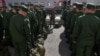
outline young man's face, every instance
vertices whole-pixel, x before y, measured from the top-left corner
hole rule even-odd
[[[20,8],[18,13],[24,16],[27,16],[27,12],[26,12],[21,9]]]
[[[76,8],[76,11],[79,12],[83,11],[83,8]]]
[[[95,11],[95,9],[93,9],[85,8],[85,13],[94,13]]]

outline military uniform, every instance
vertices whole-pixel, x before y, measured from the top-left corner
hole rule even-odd
[[[79,3],[78,3],[76,7],[77,11],[78,9],[77,13],[75,13],[72,17],[70,27],[70,32],[72,35],[72,33],[74,26],[74,25],[76,21],[79,16],[83,15],[83,4]],[[79,11],[80,10],[82,11]]]
[[[1,43],[3,39],[3,29],[4,31],[3,24],[3,17],[1,13],[0,14],[0,45],[1,47]]]
[[[61,17],[64,23],[65,30],[65,34],[69,34],[68,33],[67,28],[67,23],[68,17],[67,19],[68,13],[67,9],[63,9],[62,12],[62,17]],[[68,35],[66,35],[66,36],[67,36]]]
[[[32,35],[33,39],[32,37],[32,43],[33,41],[32,45],[34,48],[34,40],[36,36],[33,37],[34,34],[35,36],[35,32],[36,28],[35,30],[37,24],[36,17],[34,12],[30,10],[28,13],[28,16],[30,20],[30,24]]]
[[[76,13],[72,16],[70,28],[70,34],[72,34],[75,23],[79,16],[83,15],[83,5],[80,3],[78,3],[76,7],[76,9],[77,13]],[[75,48],[75,44],[73,44],[72,38],[71,36],[69,40],[70,42],[70,47],[72,50],[72,55],[75,55],[75,50],[76,52]],[[78,11],[77,12],[77,10],[78,10]]]
[[[31,36],[30,23],[29,18],[26,16],[24,16],[20,14],[13,16],[10,21],[10,27],[9,25],[10,32],[12,39],[15,50],[15,55],[18,56],[25,56],[30,55],[26,53],[28,53],[27,50],[27,46],[29,41],[30,43]],[[24,12],[28,12],[28,10],[26,6],[22,6],[21,5],[20,10],[23,10]]]
[[[73,5],[73,9],[68,12],[68,17],[67,17],[68,19],[67,22],[68,20],[67,24],[68,30],[70,33],[70,28],[72,16],[76,13],[78,13],[76,11],[76,7],[77,3],[74,3]],[[74,9],[74,7],[75,7],[75,8]]]
[[[50,14],[50,29],[52,24],[54,27],[55,23],[55,13],[56,13],[53,9]]]
[[[46,29],[47,26],[46,21],[46,17],[47,15],[45,9],[44,11],[44,6],[42,5],[39,7],[41,8],[41,12],[42,22],[42,31],[43,31],[42,35],[44,36],[43,39],[46,40],[47,36],[47,27]]]
[[[98,32],[98,37],[96,42],[95,43],[93,51],[93,55],[95,53],[97,53],[97,56],[100,56],[100,43],[99,39],[100,41],[99,36],[100,32]],[[100,5],[99,3],[96,7],[96,10],[94,14],[95,15],[100,18]]]
[[[93,15],[92,11],[91,13],[87,12],[86,11],[85,15],[79,17],[75,24],[72,36],[73,36],[73,41],[74,39],[73,43],[76,43],[76,56],[91,56],[91,52],[92,52],[95,41],[95,36],[97,36],[97,33],[99,29],[100,23],[100,19],[94,15]],[[85,8],[89,9],[87,8],[91,9],[95,9],[95,6],[92,4],[87,4],[87,7]]]

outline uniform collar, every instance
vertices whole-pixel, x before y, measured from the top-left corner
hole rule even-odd
[[[84,13],[88,15],[93,15],[95,13]]]

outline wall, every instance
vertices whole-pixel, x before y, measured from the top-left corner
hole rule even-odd
[[[18,3],[25,2],[25,3],[29,2],[33,3],[33,4],[37,2],[40,3],[44,3],[46,7],[49,7],[48,4],[49,2],[51,6],[50,7],[53,7],[54,6],[54,2],[58,2],[60,0],[6,0],[6,2],[7,4],[12,3],[16,3],[14,2]]]
[[[58,2],[60,0],[6,0],[7,5],[9,3],[13,3],[17,2],[18,3],[25,2],[25,3],[29,2],[33,3],[40,2],[38,3],[44,2],[45,6],[48,7],[54,7],[54,2]],[[90,3],[91,2],[96,3],[100,2],[100,0],[71,0],[71,4],[73,4],[75,2],[85,2]],[[49,2],[51,6],[48,6],[48,4]]]

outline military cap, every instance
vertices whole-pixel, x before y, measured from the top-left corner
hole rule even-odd
[[[79,2],[76,2],[72,4],[75,9],[76,7]]]
[[[81,3],[77,3],[76,8],[83,8],[83,4]]]
[[[21,5],[19,9],[21,9],[26,12],[28,12],[28,10],[27,6],[23,5]]]
[[[96,7],[94,3],[88,3],[86,7],[86,8],[91,9],[95,9]]]
[[[79,2],[76,2],[72,4],[74,5],[72,6],[76,6]]]

